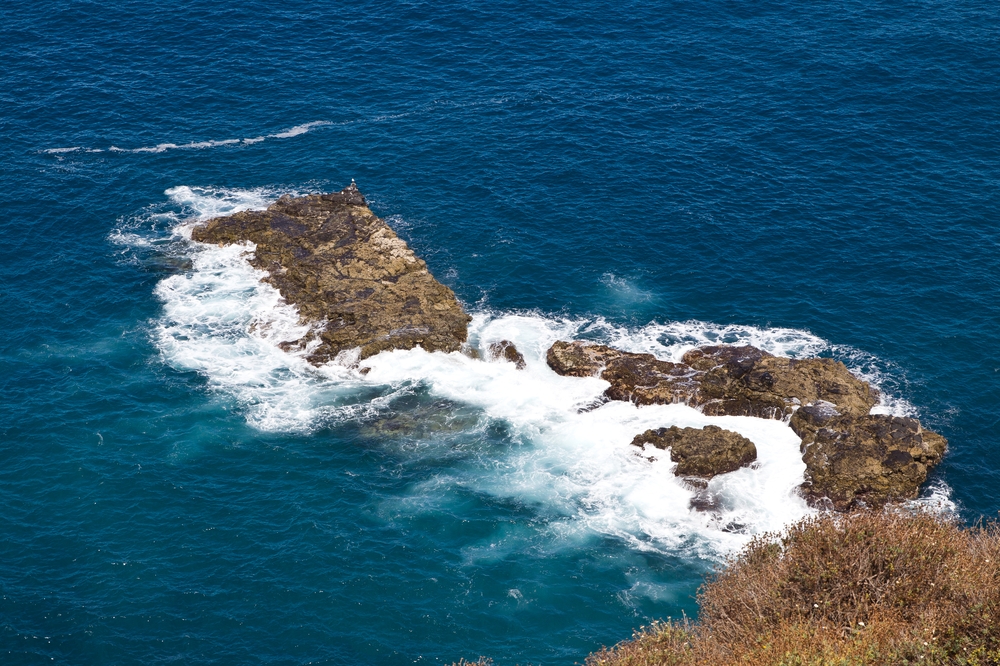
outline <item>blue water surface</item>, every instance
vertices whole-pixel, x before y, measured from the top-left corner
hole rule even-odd
[[[654,618],[697,613],[694,593],[713,561],[597,533],[555,542],[545,532],[573,513],[456,484],[445,502],[414,510],[423,483],[486,464],[512,443],[503,422],[427,436],[442,446],[427,454],[418,435],[386,436],[359,418],[288,432],[256,428],[239,399],[213,389],[206,375],[167,362],[153,335],[165,307],[154,291],[165,277],[190,270],[177,256],[116,241],[123,229],[155,237],[154,214],[170,207],[167,191],[179,187],[301,192],[338,190],[352,180],[471,310],[602,319],[627,328],[672,321],[794,328],[871,357],[887,392],[910,402],[924,424],[948,436],[951,452],[935,474],[966,520],[995,516],[1000,496],[998,333],[1000,329],[1000,6],[983,0],[805,3],[763,1],[342,3],[99,2],[8,2],[0,12],[0,304],[0,653],[8,664],[362,664],[445,663],[486,654],[501,664],[571,664]],[[418,392],[393,408],[403,415],[432,400]]]

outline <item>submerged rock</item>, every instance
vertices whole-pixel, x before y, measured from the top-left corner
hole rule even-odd
[[[409,443],[453,437],[476,427],[480,420],[480,415],[477,410],[466,405],[443,399],[429,400],[423,395],[409,395],[393,402],[390,409],[371,418],[364,419],[359,422],[359,432],[364,436],[381,442],[400,441]]]
[[[679,476],[709,479],[717,475],[734,471],[755,461],[757,457],[757,451],[753,442],[737,433],[712,425],[701,428],[680,428],[676,426],[646,431],[633,439],[632,444],[640,447],[648,443],[660,449],[670,449],[671,460],[677,463],[674,473]]]
[[[256,245],[250,264],[269,273],[265,280],[277,288],[286,301],[297,306],[302,319],[315,327],[309,336],[286,346],[303,348],[312,340],[318,341],[307,359],[317,365],[331,360],[341,353],[360,349],[360,360],[388,349],[409,349],[419,345],[428,351],[457,351],[466,340],[469,317],[462,309],[452,291],[432,277],[423,260],[419,259],[385,222],[371,212],[354,182],[339,193],[295,197],[284,196],[264,211],[248,211],[214,219],[194,229],[191,237],[198,242],[229,244],[250,241]]]
[[[802,491],[811,504],[845,511],[862,506],[877,508],[889,502],[912,499],[916,497],[929,472],[941,459],[947,447],[947,440],[939,434],[923,429],[917,419],[884,415],[843,415],[829,402],[819,402],[800,408],[791,419],[791,426],[802,439],[801,450],[807,467]]]
[[[513,342],[506,340],[492,343],[488,346],[488,354],[491,360],[504,360],[513,363],[518,370],[524,369],[526,365],[524,357],[517,349]]]

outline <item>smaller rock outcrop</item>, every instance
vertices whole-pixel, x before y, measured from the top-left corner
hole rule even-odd
[[[505,340],[491,343],[488,347],[487,351],[488,355],[491,360],[504,360],[508,362],[513,363],[518,370],[523,370],[526,366],[524,357],[517,349],[513,342]]]
[[[671,460],[677,463],[674,474],[679,476],[709,479],[717,475],[734,471],[755,461],[757,457],[757,450],[752,441],[738,434],[713,425],[702,428],[680,428],[676,426],[646,431],[633,439],[632,444],[640,447],[646,444],[650,444],[659,449],[670,449]]]
[[[878,414],[857,416],[841,414],[831,402],[819,401],[798,409],[790,421],[791,428],[802,438],[801,450],[807,467],[802,491],[811,504],[845,511],[862,506],[876,508],[890,502],[912,499],[916,497],[929,472],[941,459],[947,447],[947,440],[939,434],[923,429],[917,419]]]

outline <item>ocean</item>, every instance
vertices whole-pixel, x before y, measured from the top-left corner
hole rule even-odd
[[[545,349],[557,339],[593,340],[670,360],[707,343],[750,343],[782,356],[833,356],[882,390],[882,412],[912,415],[950,439],[950,450],[918,501],[971,522],[995,517],[1000,505],[1000,357],[1000,7],[982,0],[810,3],[776,1],[339,3],[79,1],[7,4],[0,12],[0,304],[0,659],[6,664],[443,664],[484,655],[506,664],[573,664],[657,618],[697,616],[695,593],[707,574],[750,540],[812,512],[794,492],[804,470],[795,436],[781,422],[704,415],[684,406],[595,405],[602,381],[555,376],[544,364]],[[379,354],[365,377],[339,366],[315,368],[275,344],[300,330],[297,315],[245,260],[242,248],[192,244],[191,227],[216,215],[265,207],[284,193],[336,192],[352,181],[472,314],[471,343],[512,339],[527,358],[527,369],[416,349]],[[761,464],[717,479],[718,511],[694,511],[668,460],[637,457],[628,442],[647,427],[715,423],[754,440]]]

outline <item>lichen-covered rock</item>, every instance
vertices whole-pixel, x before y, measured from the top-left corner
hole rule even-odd
[[[867,414],[878,401],[878,393],[867,383],[851,374],[843,363],[827,358],[793,359],[777,357],[750,346],[735,347],[713,346],[689,351],[682,361],[705,373],[701,379],[700,401],[704,412],[711,415],[753,416],[767,418],[783,418],[792,413],[798,405],[824,400],[834,404],[840,413],[858,416]]]
[[[222,244],[249,242],[256,244],[250,264],[269,273],[265,280],[277,288],[286,301],[297,306],[302,320],[314,324],[313,334],[291,346],[304,347],[315,335],[320,341],[307,358],[316,365],[333,359],[340,353],[360,348],[360,359],[386,350],[422,347],[428,351],[457,351],[466,339],[469,317],[462,309],[451,290],[434,279],[423,260],[419,259],[388,225],[370,211],[363,196],[353,183],[338,193],[293,198],[286,195],[263,211],[247,211],[209,221],[193,230],[194,241]]]
[[[799,408],[790,419],[790,426],[801,439],[812,435],[820,428],[843,416],[834,404],[823,400],[817,400]]]
[[[632,444],[640,447],[648,443],[663,450],[670,449],[671,460],[677,463],[675,475],[709,479],[719,474],[731,472],[755,461],[757,457],[757,450],[752,441],[738,434],[713,425],[702,428],[680,428],[676,426],[646,431],[633,439]]]
[[[610,360],[627,353],[604,345],[592,344],[576,341],[571,342],[557,341],[549,349],[546,356],[546,362],[556,373],[564,376],[585,377],[598,377]]]
[[[884,415],[843,415],[830,402],[818,402],[800,408],[791,419],[791,426],[802,439],[801,451],[807,467],[802,492],[812,504],[845,511],[861,506],[877,508],[889,502],[911,499],[916,497],[930,470],[941,460],[948,442],[939,434],[923,429],[917,419]]]
[[[488,347],[487,352],[491,360],[504,360],[514,364],[516,368],[520,370],[526,367],[525,360],[523,356],[517,349],[513,342],[505,340],[491,343]]]
[[[772,355],[764,351],[748,345],[740,346],[727,346],[720,345],[697,348],[687,352],[683,357],[683,362],[700,371],[710,371],[716,369],[723,369],[727,376],[734,379],[741,378],[753,369],[754,365],[763,358],[772,357]]]
[[[843,414],[866,415],[878,401],[878,393],[866,382],[853,376],[843,363],[829,359],[792,359],[777,357],[750,346],[710,346],[689,351],[679,364],[660,360],[651,355],[620,351],[606,346],[572,342],[556,342],[546,355],[549,366],[559,374],[574,376],[599,376],[610,383],[605,395],[610,399],[629,401],[639,404],[665,404],[681,402],[700,408],[708,415],[749,416],[782,419],[791,414],[799,405],[818,400],[831,401]]]

